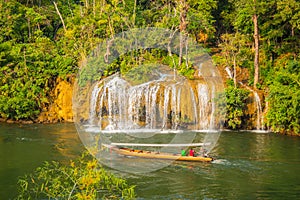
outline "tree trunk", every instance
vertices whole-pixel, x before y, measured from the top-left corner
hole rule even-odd
[[[257,14],[254,14],[252,18],[253,19],[254,27],[254,34],[255,50],[254,67],[254,88],[256,88],[259,81],[259,31],[258,22],[258,18]]]
[[[182,55],[183,45],[185,41],[182,41],[186,39],[186,32],[187,24],[186,17],[187,19],[188,6],[186,2],[186,0],[180,0],[179,4],[180,18],[180,28],[179,26],[180,32],[180,42],[179,57],[179,61],[178,65],[180,66],[182,62]]]
[[[57,13],[59,16],[63,26],[65,33],[66,31],[66,27],[62,16],[59,10],[55,1],[53,1],[53,3],[57,12]]]

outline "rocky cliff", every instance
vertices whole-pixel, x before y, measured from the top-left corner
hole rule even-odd
[[[60,79],[57,80],[56,85],[51,95],[49,107],[47,108],[43,108],[43,109],[39,116],[37,120],[37,122],[44,123],[67,122],[73,122],[72,102],[73,86],[73,78],[70,78],[66,80]]]

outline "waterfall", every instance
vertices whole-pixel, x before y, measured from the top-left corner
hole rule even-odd
[[[231,78],[232,80],[233,76],[231,72],[229,67],[226,67],[225,70],[227,73],[230,79]]]
[[[163,124],[162,129],[165,129],[167,127],[168,117],[168,107],[169,103],[170,89],[169,87],[166,87],[164,91],[164,101],[163,108],[164,106],[163,113]]]
[[[126,98],[126,88],[128,87],[128,83],[119,77],[116,76],[99,88],[98,84],[94,87],[90,102],[90,114],[89,119],[90,124],[95,125],[100,125],[100,130],[104,123],[109,125],[105,129],[115,129],[116,127],[121,128],[125,127],[124,121],[125,123],[127,120],[126,110],[127,106],[126,101],[123,100]],[[105,118],[102,116],[106,116]]]
[[[264,121],[262,109],[261,102],[259,96],[257,92],[253,90],[254,97],[257,110],[256,128],[258,130],[264,130],[263,121]]]
[[[181,95],[180,90],[181,92],[180,88],[177,88],[176,85],[172,85],[172,89],[171,108],[171,114],[170,112],[172,124],[172,129],[177,129],[178,125],[179,125],[180,105],[180,99]]]
[[[96,106],[98,105],[96,105],[99,93],[99,91],[103,88],[97,84],[96,84],[93,89],[91,97],[90,107],[90,111],[89,115],[90,115],[89,119],[89,123],[92,124],[93,124],[96,116]]]
[[[215,111],[215,104],[212,100],[211,103],[211,109],[210,122],[209,129],[212,130],[214,129]],[[214,99],[215,97],[215,88],[213,85],[211,95],[211,99]]]
[[[262,110],[262,107],[259,95],[258,94],[258,93],[249,87],[240,82],[241,85],[245,86],[248,90],[252,92],[254,96],[254,98],[256,109],[256,130],[264,130],[264,124],[263,126],[264,118]]]
[[[207,85],[199,84],[197,86],[198,95],[198,99],[199,103],[198,102],[199,114],[199,129],[203,129],[206,130],[210,127],[208,127],[209,122],[208,119],[209,111],[208,113],[209,101],[209,94],[208,90]]]
[[[192,107],[194,111],[193,115],[194,119],[193,123],[195,123],[196,124],[195,129],[200,129],[200,125],[198,123],[197,125],[198,117],[198,112],[197,110],[199,109],[196,109],[200,107],[196,105],[198,104],[197,103],[195,93],[194,93],[192,88],[190,88],[190,92],[192,100]]]
[[[90,125],[99,126],[101,130],[115,130],[150,129],[166,130],[189,129],[201,129],[205,130],[209,129],[214,120],[211,115],[212,107],[212,97],[208,90],[207,86],[203,83],[199,83],[191,86],[186,79],[179,79],[175,81],[169,76],[163,76],[161,79],[133,86],[124,79],[118,76],[113,76],[99,83],[94,86],[90,101],[89,122]]]
[[[186,149],[192,143],[203,143],[203,148],[208,153],[213,149],[220,135],[219,128],[222,128],[225,113],[222,108],[227,109],[223,97],[224,89],[222,77],[219,73],[218,68],[214,66],[211,58],[204,49],[186,36],[182,37],[178,31],[155,28],[133,29],[120,33],[98,45],[82,64],[74,86],[73,103],[74,119],[80,138],[89,151],[102,163],[112,168],[130,172],[146,172],[156,170],[168,165],[172,160],[162,162],[149,160],[149,162],[143,160],[136,162],[121,158],[107,149],[111,143],[152,144],[173,144],[164,148],[154,149],[158,152],[179,153],[182,147],[178,144],[186,144]],[[176,65],[170,66],[159,58],[155,61],[149,57],[157,51],[162,52],[166,51],[171,55],[182,55],[187,64],[184,72],[194,80],[190,80],[179,74],[182,70],[177,71]],[[111,67],[114,61],[122,60],[122,56],[131,55],[141,57],[132,67],[121,68],[121,73],[98,80],[102,71],[111,71]],[[146,146],[141,150],[148,150]],[[150,147],[148,151],[154,151]]]

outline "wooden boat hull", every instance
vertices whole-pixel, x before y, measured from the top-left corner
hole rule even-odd
[[[143,158],[156,159],[172,160],[183,161],[203,162],[209,162],[213,161],[213,158],[209,157],[195,156],[182,156],[179,154],[160,153],[156,152],[147,151],[135,150],[127,148],[121,148],[113,147],[110,149],[121,155],[128,156],[139,157]]]

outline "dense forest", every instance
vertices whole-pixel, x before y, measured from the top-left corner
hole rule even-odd
[[[266,109],[265,126],[276,132],[300,134],[300,56],[299,52],[300,40],[300,2],[296,0],[226,0],[222,1],[212,0],[81,0],[1,0],[0,9],[0,118],[18,120],[35,119],[40,113],[42,109],[50,104],[50,94],[54,87],[58,78],[71,81],[78,70],[81,61],[85,59],[98,43],[121,32],[132,28],[155,27],[160,27],[178,31],[192,38],[208,50],[219,68],[229,70],[233,76],[227,83],[226,95],[227,99],[227,115],[226,124],[227,128],[237,129],[241,127],[244,115],[245,100],[248,94],[245,90],[245,86],[261,92],[265,98],[264,105]]]

